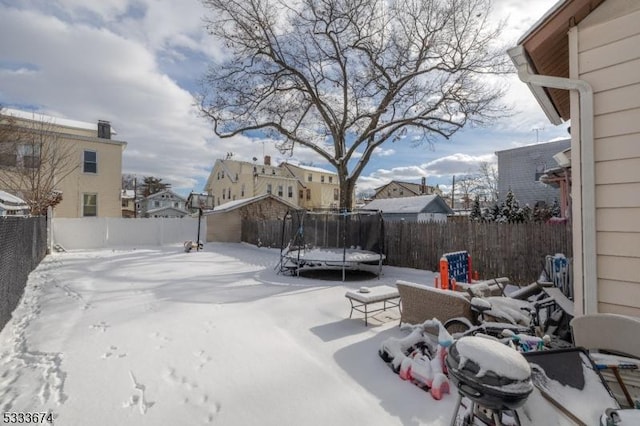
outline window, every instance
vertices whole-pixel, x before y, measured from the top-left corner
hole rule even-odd
[[[312,182],[312,174],[308,174],[308,182]]]
[[[93,174],[97,173],[97,153],[94,151],[90,151],[84,150],[83,168],[83,172],[86,173],[93,173]]]
[[[534,179],[536,183],[540,181],[540,177],[544,174],[546,167],[545,163],[538,163],[536,166],[536,170]]]
[[[329,183],[333,183],[333,177],[331,176],[329,176]]]
[[[97,194],[88,194],[86,192],[83,196],[83,217],[93,217],[97,216]]]
[[[302,190],[299,190],[299,198],[300,200],[304,199],[304,190],[300,189]]]
[[[271,170],[272,175],[276,175],[276,170],[274,169]]]
[[[122,199],[121,204],[122,207],[125,208],[128,206],[128,201],[126,199]]]
[[[39,167],[40,163],[40,145],[36,144],[28,144],[26,145],[20,145],[18,149],[18,155],[22,161],[22,166],[25,168],[30,168],[34,169]]]
[[[220,172],[218,172],[217,175],[217,180],[220,180]]]
[[[278,185],[278,196],[281,197],[283,196],[283,185]]]
[[[0,154],[0,166],[8,166],[13,167],[17,166],[17,155],[14,153],[7,152],[3,152],[1,153]]]
[[[293,196],[293,188],[292,186],[288,186],[288,198],[292,198]]]
[[[224,176],[224,171],[221,171],[221,178],[224,179],[225,175]]]
[[[228,188],[227,198],[230,199],[231,199],[231,188]]]
[[[224,201],[226,198],[226,192],[223,188],[222,195],[224,197],[222,197]]]
[[[160,207],[160,202],[158,201],[154,201],[154,207],[156,208]]]
[[[267,184],[267,193],[270,194],[272,193],[272,184]]]
[[[244,197],[245,193],[245,184],[242,184],[241,189],[241,197]]]
[[[338,201],[339,199],[339,190],[338,188],[334,188],[334,201]]]
[[[310,189],[307,189],[306,192],[306,198],[307,200],[311,200],[311,193]]]
[[[323,175],[321,175],[321,183],[324,183],[325,181],[325,176]]]
[[[237,182],[238,178],[238,173],[235,173],[235,179]]]
[[[265,169],[266,168],[262,167],[261,172],[263,175],[265,173]]]
[[[176,208],[180,208],[180,203],[178,202],[174,202],[174,207]]]

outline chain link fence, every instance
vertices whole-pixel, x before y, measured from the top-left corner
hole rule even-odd
[[[45,216],[29,217],[0,216],[0,331],[11,317],[13,311],[22,297],[29,273],[35,269],[46,254],[47,248],[47,222]]]

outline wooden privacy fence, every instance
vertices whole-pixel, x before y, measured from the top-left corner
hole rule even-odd
[[[481,279],[495,277],[506,276],[521,284],[528,284],[536,280],[544,268],[546,255],[561,253],[568,257],[572,257],[571,224],[552,224],[536,223],[512,224],[498,223],[452,222],[439,223],[431,222],[384,222],[384,251],[387,265],[437,271],[440,258],[443,253],[465,250],[471,254],[473,261],[473,269],[477,270]],[[281,243],[282,221],[255,221],[248,219],[242,222],[242,240],[249,243],[269,247],[280,247]]]

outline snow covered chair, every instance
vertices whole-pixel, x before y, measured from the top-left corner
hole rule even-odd
[[[396,287],[399,291],[401,303],[401,323],[416,324],[421,324],[428,320],[435,318],[444,323],[450,319],[460,317],[467,318],[470,322],[472,319],[472,314],[470,301],[468,295],[465,293],[440,289],[406,281],[398,280],[396,283]]]

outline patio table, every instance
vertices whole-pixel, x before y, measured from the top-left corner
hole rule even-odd
[[[346,292],[345,297],[350,301],[351,309],[349,318],[351,318],[354,310],[365,314],[365,325],[368,325],[368,314],[387,310],[387,308],[400,308],[400,296],[398,290],[394,287],[384,285],[368,288],[368,291],[356,290],[351,290]],[[369,305],[382,302],[382,307],[371,309]]]

